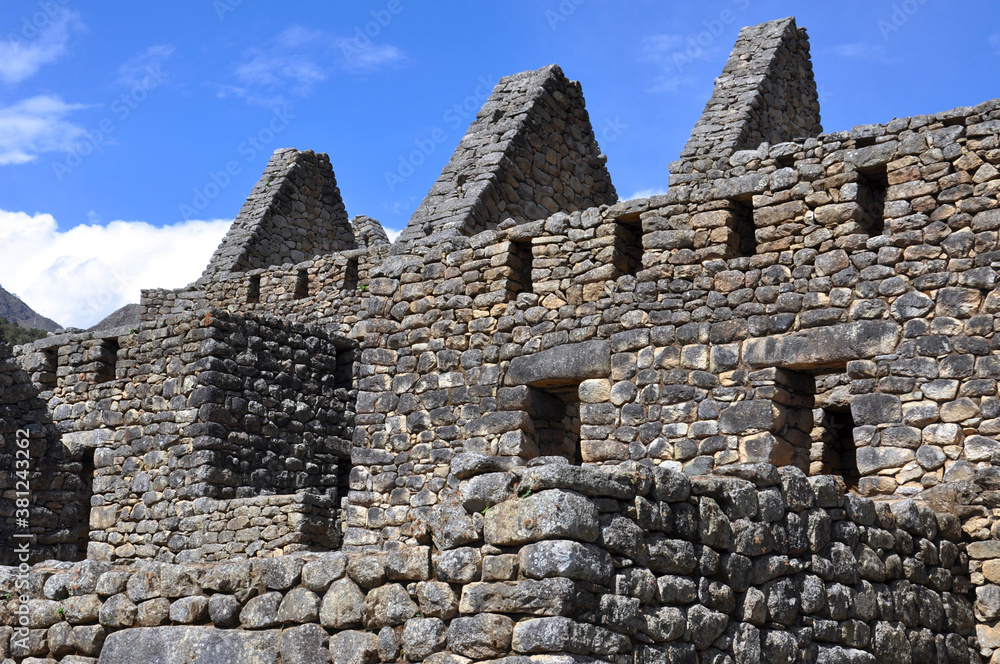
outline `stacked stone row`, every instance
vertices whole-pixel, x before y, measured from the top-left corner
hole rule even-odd
[[[178,626],[175,638],[196,639],[202,624],[225,630],[217,639],[243,639],[247,631],[266,630],[286,661],[329,661],[339,664],[408,661],[461,664],[515,655],[593,657],[601,661],[736,662],[968,662],[975,621],[968,601],[969,581],[958,518],[902,501],[891,506],[844,494],[842,484],[830,475],[808,479],[798,469],[756,465],[734,466],[729,476],[689,478],[665,469],[628,463],[611,468],[576,467],[554,461],[525,467],[515,458],[464,454],[451,463],[458,488],[428,515],[423,536],[431,546],[404,547],[377,554],[332,553],[203,565],[137,563],[128,568],[95,561],[34,569],[31,579],[31,646],[14,657],[96,657],[106,638],[111,649],[117,632],[133,627]],[[2,581],[12,587],[14,569]],[[294,659],[285,649],[303,649]]]

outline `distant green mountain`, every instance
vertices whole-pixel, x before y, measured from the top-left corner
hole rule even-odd
[[[37,313],[15,295],[0,287],[0,318],[27,329],[37,329],[47,331],[57,331],[63,328],[58,323]]]

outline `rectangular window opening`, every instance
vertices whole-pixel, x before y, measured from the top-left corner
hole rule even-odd
[[[511,272],[508,277],[509,291],[512,296],[522,292],[532,293],[532,284],[531,277],[533,265],[532,245],[530,241],[512,242],[508,263]]]
[[[615,222],[614,257],[615,265],[621,275],[630,275],[635,276],[642,268],[643,249],[642,240],[642,228],[640,223],[619,220]]]
[[[757,250],[756,228],[753,217],[752,199],[747,198],[738,198],[729,200],[729,207],[730,217],[727,225],[730,229],[727,257],[747,257],[754,256]]]
[[[855,139],[855,149],[859,149],[864,147],[868,147],[876,144],[877,140],[877,137],[873,136],[867,137],[860,137]]]
[[[855,425],[849,406],[833,405],[817,410],[821,417],[815,424],[820,429],[819,440],[822,445],[822,456],[823,474],[833,474],[843,478],[848,488],[857,489],[860,477],[856,459],[856,450],[853,435]]]
[[[115,380],[120,346],[117,339],[113,338],[109,338],[100,341],[98,348],[96,362],[96,381],[99,383],[107,382]]]
[[[582,464],[580,440],[581,427],[579,393],[578,383],[545,388],[529,387],[530,394],[528,412],[535,428],[537,445],[541,456],[561,456],[577,466]]]
[[[83,453],[81,463],[79,499],[76,503],[78,507],[75,514],[70,510],[63,510],[67,519],[76,522],[65,524],[70,527],[76,526],[77,532],[75,562],[87,560],[87,550],[90,539],[90,514],[93,491],[93,484],[96,470],[93,449],[86,449]]]
[[[249,304],[254,304],[259,303],[260,297],[261,275],[251,275],[248,281],[246,301]]]
[[[309,278],[308,271],[304,269],[298,271],[296,279],[294,294],[294,299],[303,299],[308,297],[309,293]]]
[[[337,348],[336,353],[336,360],[334,374],[334,389],[352,390],[353,385],[353,370],[355,362],[356,348]]]
[[[886,167],[882,166],[857,171],[857,202],[863,213],[861,224],[871,237],[884,234],[885,219],[885,205],[888,183]]]
[[[357,290],[359,281],[358,258],[352,258],[347,261],[344,273],[343,286],[343,290],[348,293]]]

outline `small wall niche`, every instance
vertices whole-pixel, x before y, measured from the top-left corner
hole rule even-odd
[[[752,200],[748,198],[729,199],[730,222],[726,225],[733,231],[731,235],[727,254],[729,258],[754,256],[757,251],[756,226],[753,217],[753,207]]]
[[[120,346],[116,338],[107,338],[99,341],[96,356],[96,382],[101,383],[115,380]]]
[[[358,258],[352,258],[348,259],[344,269],[343,286],[343,291],[346,293],[350,293],[357,290],[359,281],[359,273]]]
[[[246,301],[249,304],[255,304],[260,302],[260,298],[261,276],[259,275],[252,275],[248,278]]]
[[[309,279],[308,270],[302,269],[297,271],[294,293],[294,299],[306,299],[309,295]]]
[[[629,221],[617,220],[614,225],[614,257],[615,265],[621,275],[630,275],[635,276],[642,268],[643,248],[641,223],[637,221]]]
[[[93,484],[96,470],[94,458],[95,451],[91,449],[85,449],[81,461],[79,500],[77,502],[78,509],[76,514],[71,514],[72,511],[66,511],[67,516],[75,519],[75,523],[66,525],[70,527],[75,526],[77,530],[76,552],[75,561],[83,561],[87,559],[87,550],[90,539],[90,521],[91,499],[93,495]]]
[[[882,235],[884,231],[885,205],[888,183],[886,167],[884,165],[876,167],[857,170],[857,202],[863,213],[860,223],[870,236]]]
[[[334,373],[334,389],[341,389],[350,390],[353,386],[353,371],[357,349],[348,347],[349,348],[337,348],[336,353],[336,361]]]
[[[512,297],[521,292],[532,292],[532,286],[531,275],[533,267],[533,258],[532,245],[530,241],[512,242],[508,258],[508,266],[512,272],[508,278],[509,287],[508,291]]]

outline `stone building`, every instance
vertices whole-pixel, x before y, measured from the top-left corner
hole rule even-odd
[[[744,29],[671,175],[667,195],[619,202],[576,83],[554,66],[502,79],[395,244],[373,218],[348,217],[327,155],[278,150],[201,278],[183,290],[144,290],[138,326],[56,337],[2,352],[0,429],[6,446],[0,479],[3,544],[31,534],[31,569],[0,568],[1,654],[18,662],[386,662],[552,664],[593,661],[679,664],[1000,662],[1000,344],[996,269],[1000,266],[1000,101],[823,134],[806,33],[789,18]],[[28,527],[18,521],[18,468],[27,455],[33,500]],[[4,563],[19,563],[19,549],[0,550]]]

